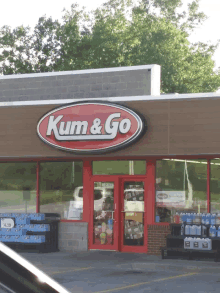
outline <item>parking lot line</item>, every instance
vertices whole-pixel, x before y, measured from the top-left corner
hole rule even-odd
[[[71,269],[60,271],[56,271],[51,273],[51,275],[53,275],[61,273],[73,272],[77,271],[86,270],[92,269],[94,267],[85,267],[83,268],[79,268]]]
[[[125,289],[129,289],[130,288],[139,286],[155,282],[159,282],[168,280],[178,278],[190,276],[198,274],[197,272],[193,272],[193,273],[184,274],[175,276],[168,277],[159,279],[153,280],[146,282],[137,283],[121,287],[114,288],[96,292],[94,293],[103,293],[117,291]]]

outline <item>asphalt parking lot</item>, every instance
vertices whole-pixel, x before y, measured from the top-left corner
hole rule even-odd
[[[40,253],[21,253],[19,254],[43,271],[71,292],[95,292],[99,293],[103,292],[116,292],[123,293],[134,292],[143,293],[141,292],[197,293],[220,292],[220,262],[216,262],[212,259],[203,259],[189,260],[182,258],[167,259],[162,260],[160,256],[150,256],[145,254],[123,253],[108,251],[87,251],[89,252],[67,253],[62,252],[38,254]]]

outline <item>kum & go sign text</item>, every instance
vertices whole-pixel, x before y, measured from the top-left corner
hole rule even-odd
[[[37,133],[42,140],[50,145],[64,150],[85,153],[100,153],[122,148],[134,142],[144,134],[145,122],[135,111],[123,106],[115,104],[103,102],[81,102],[60,107],[44,115],[39,122],[37,128]]]

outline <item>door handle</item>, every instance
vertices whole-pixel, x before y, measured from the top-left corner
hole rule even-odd
[[[144,213],[146,211],[120,211],[123,213]]]

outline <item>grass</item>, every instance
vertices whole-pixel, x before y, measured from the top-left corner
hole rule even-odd
[[[47,204],[49,203],[53,203],[64,202],[73,200],[73,192],[72,190],[66,191],[57,191],[52,190],[48,191],[41,191],[40,194],[40,201],[41,205]]]
[[[52,190],[48,191],[41,191],[40,194],[40,201],[41,205],[50,203],[63,202],[73,200],[73,192],[72,190],[66,191],[57,191]],[[11,190],[1,190],[0,193],[0,207],[13,205],[19,205],[23,203],[24,203],[23,196],[23,191]],[[32,190],[31,193],[31,198],[29,202],[28,200],[28,204],[32,204],[36,203],[36,190]]]
[[[23,197],[23,191],[11,190],[0,190],[0,206],[18,205],[24,202]],[[30,201],[27,202],[29,203],[36,203],[36,191],[34,190],[32,191],[31,192],[31,197]]]
[[[48,190],[44,191],[40,191],[40,201],[41,205],[52,203],[60,203],[69,201],[73,200],[73,190],[55,191],[57,190]],[[23,196],[23,191],[11,190],[1,190],[0,193],[0,207],[8,206],[13,205],[19,205],[23,203],[24,203]],[[199,201],[205,202],[207,198],[207,192],[205,191],[194,191],[193,194],[193,199],[195,202],[195,199]],[[216,193],[211,193],[211,202],[215,202],[220,204],[220,194]],[[28,204],[35,204],[36,202],[36,190],[32,190],[31,193],[31,198],[29,202],[28,200]],[[186,192],[186,198],[188,197]]]

